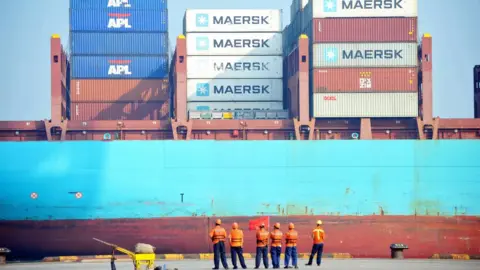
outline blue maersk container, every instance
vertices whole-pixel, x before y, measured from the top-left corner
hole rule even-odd
[[[162,10],[128,10],[116,8],[117,9],[70,9],[70,31],[103,32],[168,32],[168,13],[166,9]]]
[[[94,9],[113,8],[134,9],[167,9],[167,0],[70,0],[70,9]]]
[[[107,79],[111,78],[120,79],[162,79],[168,77],[168,55],[164,56],[71,56],[72,68],[72,79]]]
[[[169,53],[168,48],[168,33],[102,33],[71,32],[70,37],[70,43],[71,53],[74,55],[166,55]]]

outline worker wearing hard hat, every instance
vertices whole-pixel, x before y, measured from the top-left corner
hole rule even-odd
[[[214,268],[212,269],[219,269],[219,261],[221,257],[222,264],[225,269],[228,269],[228,266],[225,253],[225,240],[227,236],[227,234],[225,230],[221,225],[221,220],[217,219],[215,223],[215,228],[212,229],[209,235],[211,239],[213,244],[214,256]]]
[[[256,252],[255,265],[255,269],[258,269],[260,266],[260,264],[263,257],[263,263],[265,268],[269,268],[268,257],[268,245],[269,233],[265,228],[265,224],[263,223],[258,227],[260,227],[258,231],[256,233],[256,239],[257,243]]]
[[[298,233],[294,228],[294,224],[290,223],[288,228],[288,232],[286,232],[285,237],[286,241],[285,258],[284,265],[285,263],[285,268],[289,268],[289,266],[290,256],[292,259],[292,265],[296,268],[298,268],[297,261],[297,247]]]
[[[274,224],[274,229],[271,233],[270,235],[271,243],[271,249],[270,249],[273,267],[275,269],[280,268],[280,264],[281,244],[283,234],[280,230],[280,226],[279,222]]]
[[[321,264],[321,259],[323,251],[325,235],[325,232],[322,227],[323,224],[321,220],[319,220],[318,219],[316,228],[313,230],[312,235],[313,241],[313,245],[310,257],[308,263],[305,265],[310,266],[312,265],[313,258],[317,253],[317,257],[316,262],[319,267]]]
[[[231,256],[233,267],[234,265],[233,269],[238,269],[236,260],[238,255],[240,263],[243,269],[247,268],[245,264],[243,253],[243,231],[238,228],[238,225],[235,221],[232,226],[232,229],[229,236],[231,249]]]

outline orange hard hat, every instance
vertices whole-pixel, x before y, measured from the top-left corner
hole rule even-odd
[[[234,222],[232,225],[233,230],[234,229],[237,229],[238,227],[238,223]]]
[[[318,225],[322,225],[324,223],[320,220],[318,220],[316,224]]]
[[[219,219],[217,219],[215,224],[217,225],[221,225],[221,220]]]
[[[289,227],[287,228],[291,229],[294,229],[294,224],[293,223],[289,223]]]
[[[276,222],[278,223],[275,223],[274,227],[278,229],[280,228],[280,223]]]

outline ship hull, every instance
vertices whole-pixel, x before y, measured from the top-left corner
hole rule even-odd
[[[299,252],[308,252],[310,248],[309,236],[316,219],[324,220],[327,233],[325,252],[349,253],[357,257],[389,257],[389,244],[398,242],[409,245],[406,257],[428,257],[435,253],[455,253],[480,254],[480,205],[480,171],[477,157],[480,147],[477,141],[400,141],[252,141],[232,142],[210,141],[189,141],[49,142],[0,143],[0,152],[4,158],[0,164],[0,247],[10,248],[14,257],[32,257],[56,255],[88,255],[110,253],[107,247],[93,241],[93,237],[131,248],[136,242],[146,242],[157,246],[158,253],[197,253],[212,252],[207,234],[215,217],[221,217],[228,228],[235,220],[244,228],[258,216],[270,216],[270,225],[278,221],[284,229],[289,222],[294,222],[301,235]],[[247,234],[245,251],[254,252],[253,232]]]
[[[191,217],[175,218],[88,220],[24,221],[0,222],[0,235],[4,236],[1,244],[11,249],[19,256],[25,258],[40,258],[48,256],[91,255],[109,254],[111,251],[108,247],[96,242],[91,238],[98,238],[131,249],[138,242],[149,243],[157,247],[157,254],[191,254],[212,252],[212,245],[208,238],[208,233],[215,218]],[[370,215],[372,216],[308,216],[270,217],[270,222],[280,222],[284,231],[289,222],[293,222],[300,235],[298,246],[299,252],[310,253],[311,245],[310,234],[316,219],[321,218],[324,222],[327,235],[325,246],[325,253],[348,253],[357,258],[390,258],[390,245],[394,243],[406,244],[410,248],[404,252],[407,258],[427,258],[436,253],[445,254],[480,254],[480,219],[476,217],[457,216],[450,217],[390,216]],[[222,219],[228,230],[231,222],[238,222],[245,234],[244,252],[255,253],[255,232],[248,229],[248,223],[255,217],[226,217]]]

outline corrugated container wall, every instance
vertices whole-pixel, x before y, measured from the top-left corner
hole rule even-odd
[[[199,9],[191,10],[187,9],[184,18],[184,33],[197,32],[282,32],[282,17],[281,10],[277,9],[272,10],[266,9]]]
[[[478,92],[480,92],[480,65],[476,65],[474,68],[474,89]]]
[[[268,79],[283,78],[283,62],[281,56],[189,56],[187,63],[187,78],[196,79],[207,79],[211,78],[226,79],[234,79],[251,78]]]
[[[325,18],[321,19],[312,19],[306,27],[306,34],[311,38],[311,42],[315,43],[332,42],[417,42],[417,18],[330,18]]]
[[[191,79],[187,79],[187,101],[237,101],[283,101],[283,84],[282,79],[207,79],[203,80]]]
[[[290,6],[290,19],[293,20],[293,19],[299,10],[302,10],[308,4],[309,0],[293,0]]]
[[[70,32],[71,72],[71,120],[157,120],[168,119],[170,99],[168,76],[169,57],[168,20],[167,0],[70,0]]]
[[[120,102],[110,103],[103,102],[87,103],[81,102],[83,103],[71,103],[71,114],[72,120],[80,121],[103,120],[167,120],[169,116],[169,102],[142,103],[132,102],[124,103]]]
[[[189,102],[187,105],[187,111],[194,110],[202,111],[215,110],[222,110],[226,111],[237,110],[283,110],[283,102]]]
[[[70,0],[70,9],[92,9],[115,8],[123,8],[124,10],[135,9],[151,9],[149,10],[158,9],[167,9],[167,0]]]
[[[71,80],[71,100],[74,102],[89,102],[97,100],[108,102],[134,102],[138,101],[142,102],[163,101],[169,101],[169,86],[168,79],[158,80],[127,80],[123,79],[119,80],[113,79],[96,79],[94,80]]]
[[[418,63],[417,43],[318,43],[313,45],[312,55],[314,68],[320,67],[416,67]]]
[[[187,45],[187,55],[282,55],[282,33],[187,33],[186,37]]]
[[[365,0],[310,0],[305,9],[308,18],[327,18],[356,17],[417,17],[418,1],[414,0]]]
[[[332,92],[418,92],[418,68],[332,68],[330,69],[316,69],[312,70],[313,80],[313,93]]]
[[[315,93],[313,96],[313,113],[314,117],[318,118],[327,117],[325,118],[358,117],[418,117],[418,93]]]
[[[93,78],[97,79],[118,78],[143,79],[162,79],[168,77],[168,56],[116,56],[71,56],[72,68],[72,79],[89,79]]]
[[[70,34],[71,50],[72,55],[168,55],[168,33],[165,32],[161,33],[95,33],[73,32]]]
[[[296,73],[298,72],[299,68],[299,52],[298,48],[296,48],[286,57],[287,59],[287,69],[286,78],[287,80]]]
[[[70,31],[112,32],[168,32],[168,14],[167,10],[132,10],[126,11],[122,9],[70,9]]]

